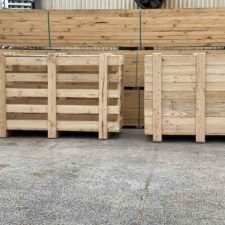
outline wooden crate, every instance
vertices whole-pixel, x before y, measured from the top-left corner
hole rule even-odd
[[[48,131],[48,138],[57,138],[57,131],[72,131],[99,132],[99,139],[108,139],[108,132],[120,132],[122,121],[122,101],[123,97],[122,82],[122,75],[123,57],[118,55],[109,54],[91,55],[79,55],[49,54],[48,56],[44,55],[29,56],[14,55],[0,56],[0,137],[6,137],[9,130],[35,130]],[[30,73],[29,70],[32,66],[33,68]]]
[[[143,96],[144,80],[144,59],[146,55],[151,55],[157,51],[113,51],[113,54],[118,55],[124,55],[123,78],[123,85],[125,89],[124,94],[124,103],[123,118],[124,122],[123,125],[127,127],[144,127],[144,106],[143,102],[144,98]],[[0,54],[9,55],[37,55],[47,55],[50,53],[59,53],[71,55],[98,55],[103,52],[97,51],[88,51],[66,50],[56,50],[58,51],[50,50],[46,51],[22,50],[1,50]],[[159,51],[163,54],[170,55],[179,54],[192,55],[194,51],[192,50],[169,50],[165,51]],[[46,68],[42,67],[41,68],[29,66],[23,67],[18,66],[15,68],[19,71],[24,72],[25,69],[28,72],[45,72]],[[77,68],[58,66],[58,70],[62,72],[70,72],[77,69]],[[209,54],[224,54],[224,51],[214,50],[208,50]]]
[[[143,111],[143,97],[141,98],[143,95],[142,90],[144,86],[144,55],[152,53],[152,51],[114,51],[113,54],[118,55],[122,55],[124,58],[123,71],[123,75],[124,97],[123,124],[126,127],[143,127],[144,120]],[[85,51],[63,50],[56,50],[58,51],[51,50],[47,51],[21,50],[2,50],[0,53],[11,56],[12,55],[31,55],[35,56],[42,55],[47,55],[51,53],[74,55],[97,55],[103,53],[99,51]],[[18,72],[40,72],[44,73],[46,69],[45,67],[23,66],[17,66],[16,68]],[[58,66],[58,68],[62,73],[69,72],[76,70],[78,71],[84,69],[81,65],[79,69],[78,67],[70,67]],[[96,74],[97,72],[96,68],[91,68],[92,70],[95,69]],[[12,69],[11,67],[7,69]]]
[[[152,135],[155,142],[161,142],[163,135],[196,135],[196,142],[204,143],[206,135],[225,135],[225,54],[214,54],[198,53],[191,55],[184,55],[180,54],[174,55],[167,55],[156,53],[145,57],[145,134]]]

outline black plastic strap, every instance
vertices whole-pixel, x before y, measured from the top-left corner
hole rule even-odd
[[[51,48],[52,47],[51,38],[51,27],[50,16],[50,12],[48,9],[47,13],[48,27],[48,37],[49,47]]]

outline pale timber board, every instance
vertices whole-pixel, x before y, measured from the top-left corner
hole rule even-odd
[[[56,101],[57,95],[57,85],[56,87],[57,79],[57,74],[56,76],[57,71],[56,56],[54,55],[49,55],[48,58],[48,138],[56,138],[57,136],[57,99]]]
[[[5,62],[5,57],[0,55],[0,137],[5,137],[7,136],[6,121],[6,76],[5,71],[6,67]]]
[[[197,64],[196,75],[197,79],[196,90],[196,142],[199,142],[204,143],[205,141],[205,137],[206,127],[205,123],[206,113],[206,100],[205,96],[206,88],[206,82],[205,84],[206,78],[206,54],[204,53],[199,53],[194,56],[196,56]]]

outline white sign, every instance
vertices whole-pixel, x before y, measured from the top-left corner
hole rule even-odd
[[[4,8],[3,1],[4,0],[0,0],[0,8]]]

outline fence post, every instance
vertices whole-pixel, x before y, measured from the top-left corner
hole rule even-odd
[[[108,139],[108,55],[106,54],[101,54],[99,57],[99,139],[106,140],[104,139]]]
[[[196,57],[196,82],[196,142],[203,143],[205,143],[206,127],[206,119],[205,115],[206,101],[205,97],[206,81],[206,54],[204,53],[197,53],[199,54],[194,54]]]
[[[56,55],[52,54],[49,54],[48,57],[48,100],[48,138],[55,139],[53,138],[57,138],[57,78],[56,73],[57,75],[56,59]]]
[[[5,64],[5,57],[2,55],[0,55],[0,138],[8,137],[7,136],[7,127],[6,110],[6,81]]]
[[[153,141],[156,142],[162,142],[162,76],[162,57],[160,53],[154,53],[153,56]]]

